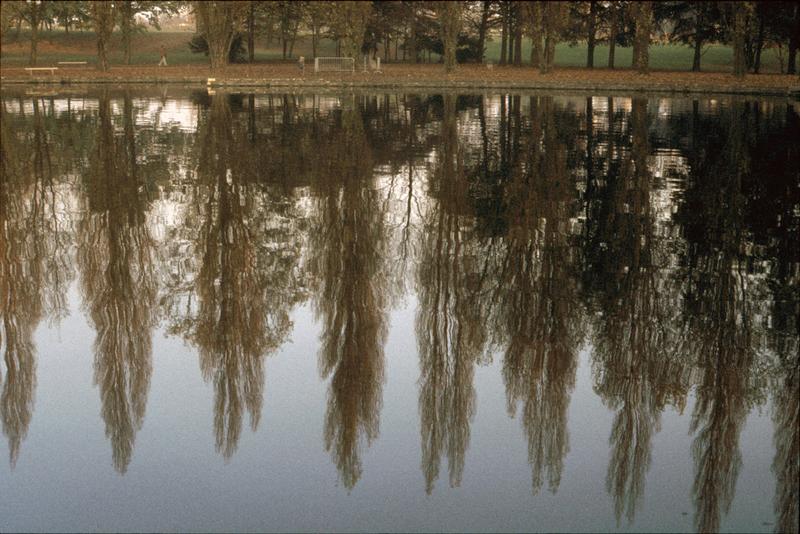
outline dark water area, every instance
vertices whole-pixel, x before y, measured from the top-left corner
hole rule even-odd
[[[408,94],[212,94],[179,89],[92,89],[82,93],[2,92],[2,180],[0,184],[0,423],[0,531],[72,530],[755,531],[797,531],[800,466],[800,288],[800,106],[784,100],[596,96]]]

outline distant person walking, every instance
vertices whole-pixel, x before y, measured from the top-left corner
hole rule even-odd
[[[161,45],[160,50],[160,61],[158,65],[161,66],[167,66],[166,50],[164,45]]]

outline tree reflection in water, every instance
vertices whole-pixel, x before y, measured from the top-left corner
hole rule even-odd
[[[496,333],[499,344],[505,351],[503,370],[510,414],[515,414],[517,402],[523,404],[522,421],[528,440],[528,459],[531,465],[533,493],[538,492],[546,475],[549,490],[555,492],[558,488],[569,443],[567,428],[567,411],[575,378],[578,349],[582,339],[583,318],[577,292],[578,258],[570,239],[570,217],[574,216],[576,193],[567,171],[567,148],[558,137],[555,103],[550,97],[530,98],[530,130],[524,150],[527,157],[523,166],[513,166],[505,194],[508,206],[506,217],[510,225],[501,256],[497,282],[499,291]]]
[[[234,118],[231,108],[232,96],[221,92],[211,98],[210,107],[202,115],[198,130],[197,161],[197,184],[193,191],[193,202],[197,210],[189,216],[198,227],[192,238],[198,266],[192,289],[198,300],[197,308],[191,310],[183,333],[199,348],[201,369],[205,379],[214,385],[214,429],[217,451],[229,459],[237,448],[245,410],[249,415],[251,429],[256,430],[261,416],[264,380],[264,358],[283,343],[292,328],[288,313],[296,301],[297,285],[292,274],[298,259],[299,247],[294,236],[276,221],[285,215],[282,202],[274,202],[250,165],[257,155],[250,152],[253,148],[247,141],[247,128],[240,113]]]
[[[350,491],[362,475],[360,452],[362,439],[368,444],[378,436],[384,374],[384,344],[387,332],[386,317],[387,302],[385,204],[380,197],[372,178],[373,164],[361,114],[355,102],[348,102],[328,126],[331,130],[318,133],[316,178],[313,189],[316,202],[311,230],[308,270],[315,297],[314,306],[322,327],[319,367],[323,378],[330,378],[324,433],[325,447],[336,463],[342,483]]]
[[[100,96],[95,145],[84,180],[85,206],[78,230],[78,259],[84,303],[95,331],[95,381],[100,390],[103,417],[107,437],[111,440],[113,464],[120,473],[125,473],[131,460],[136,433],[143,424],[152,368],[151,357],[157,286],[153,263],[154,243],[146,223],[149,200],[145,195],[144,178],[137,172],[134,112],[131,97],[126,94],[123,101],[123,136],[118,136],[115,131],[110,98],[106,89]]]
[[[419,300],[416,327],[421,372],[419,400],[422,446],[422,468],[425,479],[426,492],[430,493],[437,478],[442,454],[447,455],[450,486],[459,486],[462,477],[470,434],[470,422],[475,413],[474,368],[485,348],[487,311],[478,297],[482,284],[479,268],[480,256],[474,233],[474,218],[469,216],[470,210],[462,151],[459,145],[455,95],[445,95],[441,131],[440,155],[436,162],[428,194],[432,200],[429,209],[423,216],[423,231],[417,275],[417,292]]]
[[[48,111],[45,102],[36,98],[31,101],[31,112],[27,113],[23,106],[16,118],[7,110],[5,100],[0,108],[0,128],[2,135],[0,146],[1,173],[0,184],[0,314],[2,321],[0,339],[6,376],[0,375],[0,416],[3,432],[8,437],[11,466],[15,466],[32,418],[36,380],[36,351],[33,341],[33,332],[44,317],[58,320],[66,314],[66,290],[72,275],[68,260],[69,234],[61,211],[62,194],[59,189],[58,160],[53,157],[52,122],[52,105]],[[27,128],[14,127],[16,120],[28,124]]]
[[[608,158],[603,187],[596,190],[597,200],[590,200],[588,221],[589,287],[598,314],[593,330],[595,389],[607,405],[616,410],[610,438],[611,452],[607,475],[607,488],[613,497],[615,514],[618,522],[623,515],[631,522],[643,496],[646,476],[650,464],[653,434],[659,430],[661,414],[668,403],[683,408],[688,387],[689,370],[680,357],[674,326],[677,294],[669,279],[668,263],[669,255],[656,229],[656,216],[651,195],[656,185],[646,163],[649,152],[647,100],[636,98],[632,101],[629,130],[621,126],[616,132],[611,107],[609,111]]]
[[[97,107],[56,109],[47,99],[3,98],[0,197],[0,282],[3,364],[0,417],[14,465],[32,418],[36,372],[34,332],[41,321],[66,315],[71,243],[76,242],[81,294],[95,336],[94,371],[115,469],[124,473],[131,460],[136,433],[143,423],[152,366],[151,335],[159,320],[198,349],[202,376],[214,386],[213,431],[217,451],[228,460],[237,449],[246,415],[255,430],[262,415],[266,357],[289,339],[292,309],[310,294],[321,329],[318,367],[329,388],[322,439],[349,491],[361,479],[363,451],[379,436],[389,309],[402,290],[416,294],[421,466],[427,492],[431,492],[446,458],[450,486],[461,484],[476,410],[475,367],[500,353],[509,414],[519,414],[527,441],[533,491],[558,490],[570,446],[567,420],[582,343],[590,347],[594,390],[614,413],[606,481],[617,521],[633,519],[640,508],[661,414],[671,407],[682,412],[691,390],[695,399],[692,418],[695,524],[700,532],[722,529],[743,462],[742,429],[753,408],[772,402],[776,531],[796,531],[800,440],[798,394],[798,205],[797,148],[785,141],[799,136],[796,110],[758,101],[724,100],[657,115],[654,100],[611,98],[404,96],[322,98],[306,96],[196,95],[197,130],[165,127],[154,111],[153,127],[142,120],[146,107],[123,92],[118,100],[102,89]],[[171,209],[176,216],[167,223],[157,218]],[[674,170],[662,166],[670,157],[680,162]]]

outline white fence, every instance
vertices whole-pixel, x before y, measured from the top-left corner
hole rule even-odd
[[[330,71],[338,71],[355,72],[355,59],[348,57],[317,57],[314,61],[314,69],[315,73]]]

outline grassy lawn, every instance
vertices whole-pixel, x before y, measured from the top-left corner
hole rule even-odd
[[[136,65],[154,65],[158,63],[160,46],[166,47],[169,65],[206,65],[208,60],[203,54],[192,54],[187,45],[193,34],[189,32],[167,32],[151,31],[134,35],[133,43],[132,63]],[[96,61],[96,46],[93,32],[73,32],[67,35],[63,31],[43,32],[38,48],[39,65],[53,65],[59,61]],[[690,47],[677,45],[651,45],[650,50],[650,64],[652,69],[686,71],[691,68],[693,51]],[[0,61],[4,66],[15,67],[28,65],[29,43],[26,32],[22,32],[18,43],[13,40],[13,32],[9,32],[0,52]],[[723,45],[711,45],[705,51],[701,65],[704,71],[728,72],[732,63],[732,49]],[[556,50],[556,65],[564,67],[584,67],[586,60],[586,47],[582,44],[575,46],[560,43]],[[256,48],[256,61],[281,61],[282,51],[277,45],[266,47],[262,38]],[[762,71],[776,73],[780,72],[780,64],[777,53],[773,48],[762,52]],[[302,55],[310,59],[312,55],[310,38],[301,38],[295,43],[293,58]],[[621,68],[630,67],[632,48],[617,47],[615,65]],[[123,59],[119,34],[115,34],[112,39],[110,58],[111,64],[121,64]],[[607,45],[598,45],[595,51],[595,67],[607,67],[608,49]],[[335,56],[335,43],[324,38],[318,45],[317,55]],[[486,61],[498,62],[499,58],[499,39],[487,43]],[[524,63],[530,58],[530,40],[523,43]]]
[[[693,58],[693,48],[676,44],[660,45],[655,44],[650,46],[650,65],[652,69],[676,70],[691,70]],[[705,51],[701,61],[701,69],[707,71],[729,71],[732,65],[733,55],[731,47],[724,45],[710,45]],[[562,43],[556,46],[555,62],[557,66],[572,67],[582,67],[586,65],[587,51],[585,44],[574,46]],[[762,72],[780,73],[780,63],[777,52],[773,49],[762,50]],[[615,66],[619,68],[630,67],[632,58],[632,48],[617,46],[615,52]],[[608,45],[599,45],[595,47],[594,62],[595,67],[606,67],[608,63]],[[500,41],[493,41],[487,44],[486,59],[497,63],[500,56]],[[523,63],[530,60],[530,41],[523,41]]]

